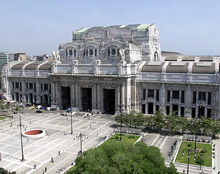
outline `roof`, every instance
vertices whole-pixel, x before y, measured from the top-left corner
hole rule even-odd
[[[44,61],[33,61],[33,62],[28,60],[24,60],[26,61],[19,62],[13,65],[12,64],[11,70],[22,70],[23,66],[25,69],[26,70],[37,70],[38,66],[39,68],[39,70],[51,70],[51,68],[52,62]]]
[[[218,67],[218,62],[215,63],[211,62],[194,62],[178,61],[170,61],[166,62],[166,65],[165,62],[146,62],[141,69],[141,72],[156,72],[160,73],[163,71],[167,73],[185,73],[202,74],[213,74],[217,73],[216,67]]]
[[[36,70],[39,65],[42,64],[42,61],[36,61],[30,64],[25,67],[25,70]]]
[[[29,63],[31,61],[23,61],[21,62],[20,62],[16,64],[11,67],[12,70],[21,70],[25,64]]]
[[[89,28],[82,28],[74,31],[74,34],[80,34],[92,31],[99,29],[114,28],[118,28],[125,29],[123,28],[127,29],[139,31],[145,31],[149,28],[148,27],[152,25],[153,24],[131,24],[127,25],[120,25],[104,26],[97,26]]]
[[[51,68],[52,62],[48,62],[40,66],[39,70],[51,70]]]

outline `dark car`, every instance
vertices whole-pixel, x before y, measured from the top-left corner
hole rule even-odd
[[[41,110],[37,110],[36,113],[43,113],[43,111]]]

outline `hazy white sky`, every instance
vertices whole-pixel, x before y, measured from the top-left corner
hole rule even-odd
[[[119,24],[140,24],[138,23],[148,24],[155,23],[160,33],[161,50],[181,52],[190,55],[220,55],[220,0],[76,0],[0,0],[0,52],[25,52],[29,55],[34,55],[51,54],[52,51],[57,50],[60,43],[70,42],[72,38],[72,31],[84,27],[88,27],[104,25],[105,26]]]

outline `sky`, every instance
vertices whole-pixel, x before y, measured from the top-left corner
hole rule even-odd
[[[33,56],[45,54],[51,55],[51,52],[58,50],[59,43],[64,43],[71,42],[73,31],[84,27],[103,26],[126,24],[150,24],[154,23],[157,27],[160,33],[161,50],[178,52],[189,55],[220,55],[220,0],[76,0],[0,0],[0,52],[7,52],[11,53],[18,52],[24,52],[28,55]]]

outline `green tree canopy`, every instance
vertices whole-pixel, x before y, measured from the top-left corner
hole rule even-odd
[[[148,146],[144,143],[140,142],[134,145],[119,142],[115,143],[108,143],[101,146],[95,149],[91,149],[83,153],[83,155],[78,157],[75,162],[76,162],[75,168],[66,174],[144,174],[142,173],[149,174],[177,174],[176,170],[174,166],[168,167],[165,166],[164,159],[161,154],[158,148],[152,146]]]

